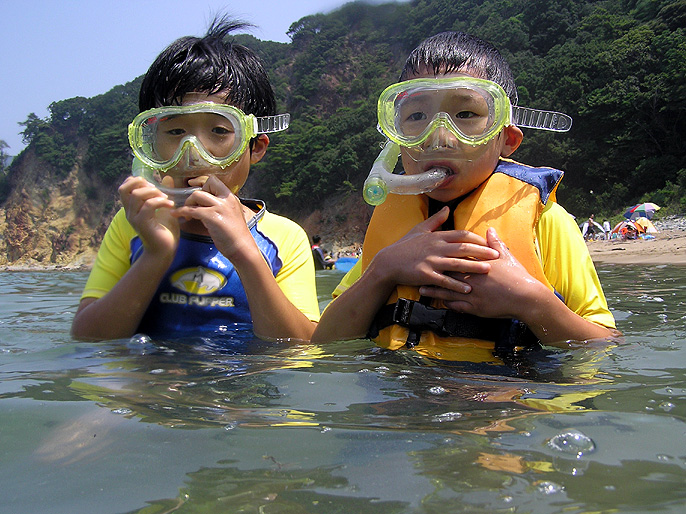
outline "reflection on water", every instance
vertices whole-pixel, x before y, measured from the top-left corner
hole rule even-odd
[[[238,335],[221,340],[152,341],[145,337],[102,343],[73,342],[67,333],[86,274],[80,273],[0,273],[0,446],[0,475],[5,493],[0,512],[313,512],[610,512],[681,512],[686,496],[686,383],[683,363],[686,359],[686,276],[682,267],[601,266],[598,271],[626,342],[610,348],[604,342],[524,354],[506,371],[486,366],[440,366],[404,352],[391,353],[371,347],[366,340],[323,345],[279,346]],[[335,271],[317,272],[321,307],[342,275]]]

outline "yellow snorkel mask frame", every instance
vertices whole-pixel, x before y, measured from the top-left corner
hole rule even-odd
[[[289,125],[290,117],[288,113],[273,116],[257,117],[251,114],[247,115],[235,106],[204,102],[195,104],[179,106],[169,106],[150,109],[137,115],[128,127],[128,140],[135,156],[143,165],[160,172],[168,171],[178,165],[193,148],[208,165],[222,169],[227,167],[240,158],[247,148],[250,140],[258,135],[285,130]],[[219,145],[220,151],[210,151],[203,142],[200,134],[189,133],[178,140],[176,149],[171,157],[164,157],[157,147],[163,131],[167,129],[163,126],[173,120],[189,119],[193,115],[209,115],[217,116],[223,125],[223,130],[233,137],[225,137],[223,143]]]
[[[364,184],[363,195],[369,205],[378,205],[384,202],[389,193],[402,194],[419,194],[431,191],[440,185],[446,177],[446,171],[440,168],[432,168],[423,173],[407,175],[393,173],[402,146],[417,154],[434,151],[434,145],[426,142],[441,129],[453,135],[455,140],[450,142],[444,137],[437,145],[451,147],[454,156],[462,152],[465,160],[471,159],[466,149],[486,144],[500,133],[503,128],[509,125],[560,132],[567,132],[572,127],[572,118],[564,113],[513,106],[503,88],[494,82],[469,76],[455,76],[440,78],[417,78],[391,85],[382,92],[377,103],[378,129],[387,139]]]
[[[438,128],[443,128],[452,133],[458,142],[470,146],[478,146],[487,143],[505,127],[510,125],[563,132],[569,130],[572,124],[572,118],[562,113],[513,106],[503,88],[494,82],[469,76],[442,78],[421,78],[404,81],[390,86],[381,93],[377,104],[378,128],[390,140],[402,147],[413,148],[422,146]]]

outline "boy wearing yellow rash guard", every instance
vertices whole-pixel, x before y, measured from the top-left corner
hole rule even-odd
[[[295,222],[268,212],[263,202],[237,197],[248,177],[251,165],[261,161],[270,142],[267,134],[287,128],[289,115],[277,114],[274,94],[266,72],[258,57],[250,50],[229,40],[230,32],[245,25],[218,18],[203,38],[183,37],[172,43],[159,55],[142,80],[139,102],[140,111],[128,128],[129,141],[135,157],[134,173],[118,188],[123,206],[107,230],[72,325],[72,333],[76,338],[103,339],[124,338],[141,331],[155,337],[205,336],[247,328],[262,338],[309,340],[319,316],[312,258],[307,235]]]
[[[379,101],[379,129],[398,146],[406,175],[443,172],[446,176],[432,191],[415,195],[390,194],[384,204],[377,206],[365,236],[362,259],[334,293],[339,296],[327,307],[313,337],[314,342],[371,336],[380,346],[393,349],[412,348],[426,356],[453,361],[500,362],[499,356],[521,346],[610,337],[618,335],[590,256],[573,219],[555,201],[555,192],[563,173],[549,168],[533,168],[508,159],[519,146],[524,134],[514,123],[533,128],[553,128],[559,115],[516,107],[516,89],[510,68],[494,46],[464,33],[444,32],[426,40],[408,57],[399,82],[383,92]]]

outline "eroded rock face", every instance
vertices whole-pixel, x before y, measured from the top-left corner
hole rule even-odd
[[[82,175],[79,164],[75,165],[71,172],[63,177],[56,177],[49,167],[36,158],[32,151],[26,151],[13,169],[9,182],[10,192],[0,210],[0,266],[16,267],[49,266],[90,266],[105,230],[116,210],[116,187],[106,192],[104,187],[93,187],[88,178]]]
[[[80,147],[76,165],[65,177],[54,173],[50,166],[37,159],[33,150],[27,149],[13,165],[8,187],[9,193],[4,203],[0,206],[0,268],[90,267],[112,218],[119,208],[117,185],[126,177],[126,169],[114,184],[105,184],[84,172],[81,163],[87,151]],[[303,227],[309,235],[320,234],[326,242],[326,248],[333,252],[353,252],[360,249],[372,210],[355,192],[329,200],[322,208],[289,216]],[[245,196],[261,198],[260,190],[248,190]]]

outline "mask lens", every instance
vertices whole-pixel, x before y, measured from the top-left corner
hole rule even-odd
[[[493,127],[496,121],[494,101],[490,93],[480,88],[454,86],[450,88],[417,88],[401,92],[397,97],[395,103],[395,131],[406,140],[422,140],[440,126],[447,127],[458,139],[463,136],[467,143],[477,140],[489,132]]]
[[[149,156],[154,162],[164,163],[173,160],[179,151],[183,151],[184,143],[189,142],[200,152],[204,151],[212,157],[219,160],[225,159],[232,155],[240,146],[241,140],[241,124],[234,116],[220,114],[213,112],[192,112],[190,113],[162,113],[147,119],[142,123],[142,127],[149,151]]]

